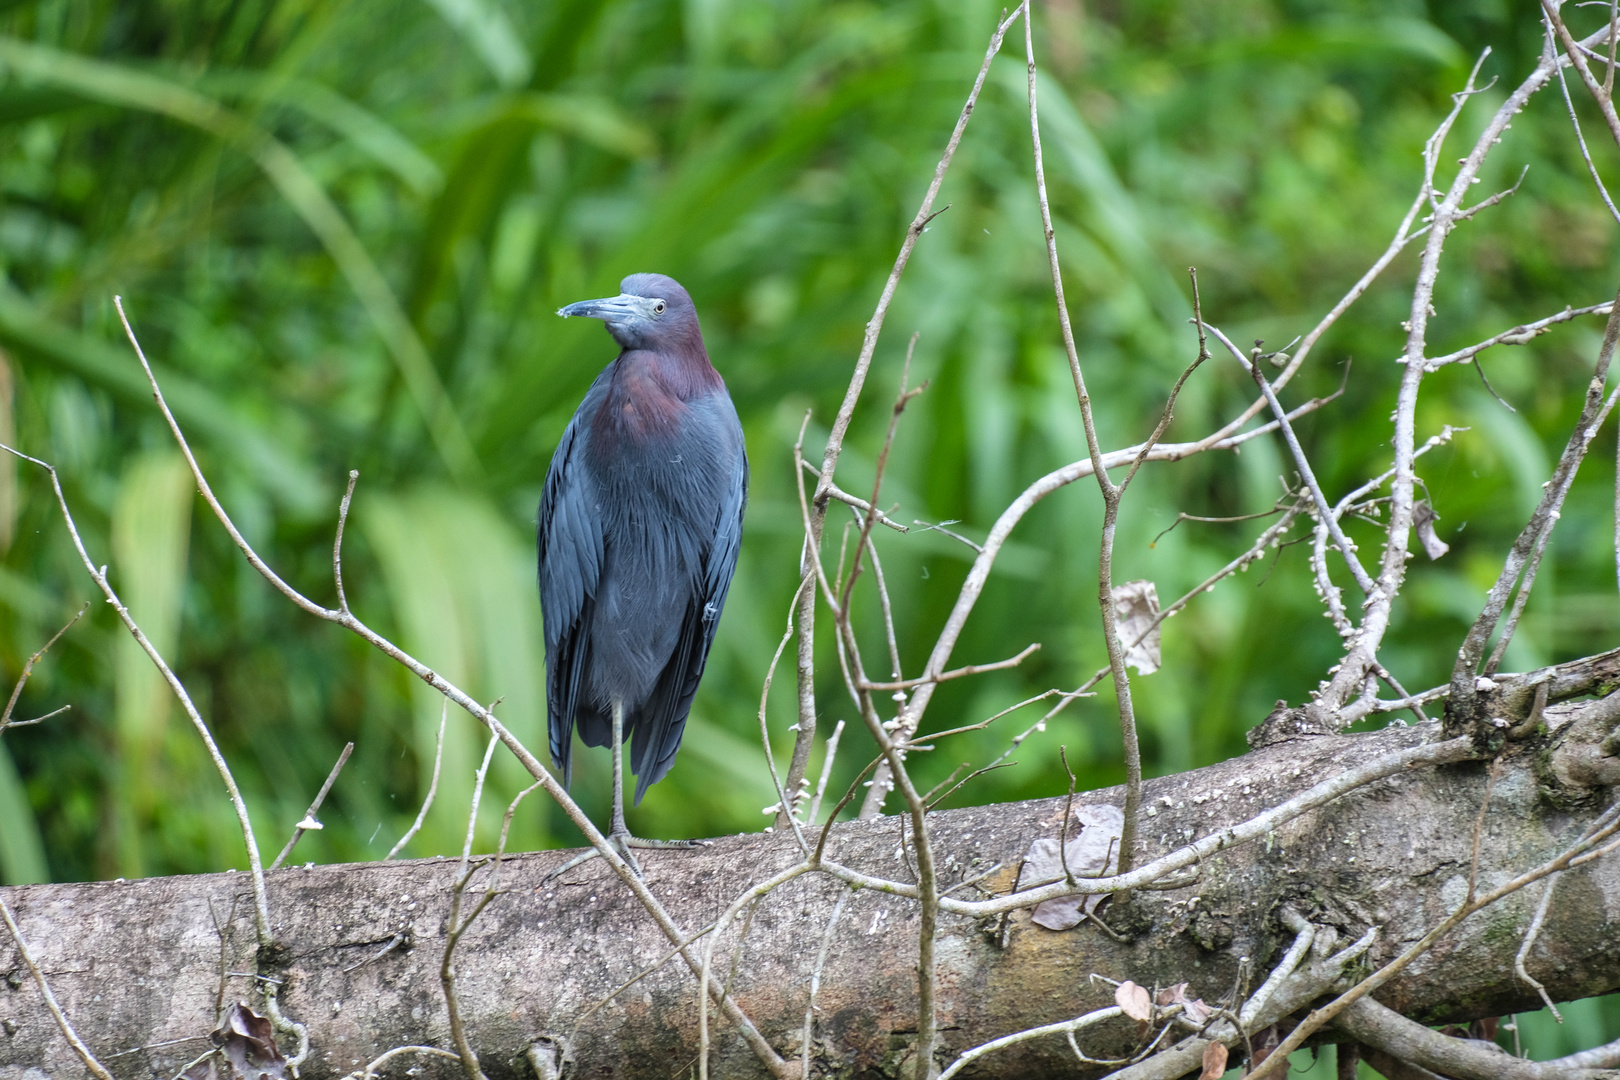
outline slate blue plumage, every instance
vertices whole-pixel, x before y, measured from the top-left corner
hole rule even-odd
[[[558,314],[601,318],[623,351],[596,378],[563,435],[547,473],[538,516],[539,582],[546,652],[550,751],[568,783],[574,729],[587,746],[612,745],[612,707],[619,702],[636,782],[636,802],[671,769],[736,566],[749,472],[740,423],[723,381],[708,359],[693,302],[680,284],[661,274],[635,274],[622,280],[620,297],[571,304]],[[614,832],[623,832],[621,792],[616,781]]]

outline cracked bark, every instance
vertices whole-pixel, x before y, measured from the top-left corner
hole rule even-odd
[[[1149,985],[1185,982],[1208,1001],[1228,993],[1246,956],[1256,984],[1294,936],[1275,920],[1283,903],[1353,939],[1374,924],[1383,928],[1368,960],[1382,964],[1437,923],[1463,899],[1487,764],[1471,762],[1390,777],[1206,862],[1197,885],[1167,892],[1141,891],[1102,912],[1134,941],[1118,944],[1088,925],[1051,933],[1015,912],[1005,927],[942,914],[939,940],[940,1036],[951,1055],[993,1037],[1112,1004],[1112,989],[1090,984],[1090,972]],[[457,954],[460,1000],[473,1043],[491,1079],[532,1075],[523,1058],[539,1036],[569,1039],[576,1076],[664,1077],[685,1072],[696,1056],[696,985],[680,965],[668,963],[587,1017],[589,1006],[669,950],[666,940],[620,883],[594,862],[548,885],[540,879],[565,853],[514,856],[501,871],[507,889],[465,937]],[[309,1026],[314,1046],[305,1077],[339,1076],[400,1043],[450,1044],[437,973],[457,859],[277,870],[269,877],[283,1009]],[[3,890],[79,1034],[119,1078],[170,1074],[207,1044],[169,1042],[212,1030],[220,951],[207,903],[222,911],[248,886],[243,873],[113,883],[38,885]],[[916,902],[867,889],[852,896],[831,936],[818,996],[813,1055],[820,1075],[893,1076],[903,1067],[916,1024]],[[1614,727],[1618,698],[1547,706],[1537,732],[1510,747],[1485,820],[1479,880],[1484,889],[1560,852],[1612,800],[1614,789],[1586,787],[1597,733]],[[1350,736],[1302,735],[1211,767],[1147,782],[1138,862],[1254,813],[1365,758],[1439,737],[1431,724]],[[1459,1022],[1539,1007],[1535,994],[1512,977],[1513,958],[1539,892],[1532,888],[1472,917],[1376,996],[1382,1004],[1422,1023]],[[782,1053],[798,1055],[809,978],[843,884],[806,874],[759,903],[732,982],[744,1008]],[[1559,1001],[1620,988],[1620,856],[1609,856],[1564,873],[1528,967]],[[648,884],[694,928],[715,917],[743,888],[799,859],[789,836],[756,834],[721,839],[702,851],[649,853]],[[940,812],[933,816],[944,888],[1003,863],[982,888],[1004,893],[1032,839],[1058,834],[1063,798]],[[79,1077],[83,1069],[47,1015],[9,940],[0,940],[0,1078]],[[838,825],[828,857],[871,874],[907,881],[892,818]],[[972,1076],[1078,1075],[1065,1040],[1052,1037],[986,1056]],[[764,1075],[750,1051],[723,1025],[716,1036],[717,1076]],[[1098,1057],[1128,1051],[1135,1025],[1112,1021],[1085,1033],[1086,1052]],[[230,943],[229,972],[252,971],[253,931],[240,917]],[[716,957],[716,971],[730,970],[735,928]],[[1076,805],[1121,799],[1115,788],[1078,797]],[[231,975],[229,996],[248,997],[247,977]],[[982,898],[974,886],[952,895]]]

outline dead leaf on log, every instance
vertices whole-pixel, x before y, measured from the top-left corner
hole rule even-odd
[[[1202,1069],[1199,1080],[1218,1080],[1225,1074],[1228,1057],[1228,1049],[1220,1042],[1212,1041],[1206,1047],[1202,1056]]]
[[[1188,983],[1183,982],[1157,992],[1157,1004],[1163,1006],[1182,1005],[1183,1015],[1192,1023],[1202,1025],[1211,1016],[1211,1009],[1199,998],[1188,998],[1187,993]]]
[[[231,1005],[220,1027],[211,1036],[227,1063],[229,1070],[223,1080],[284,1080],[286,1060],[276,1046],[272,1025],[268,1019],[255,1013],[242,1002]]]
[[[1140,674],[1147,675],[1157,671],[1161,664],[1161,625],[1152,625],[1160,612],[1155,584],[1148,579],[1122,583],[1112,589],[1112,597],[1117,619],[1117,633],[1121,644],[1127,646],[1124,664],[1136,667]]]
[[[216,1062],[216,1054],[211,1054],[201,1061],[194,1063],[180,1074],[178,1080],[220,1080]]]
[[[1276,1050],[1282,1039],[1282,1034],[1274,1023],[1252,1037],[1251,1042],[1253,1053],[1249,1068],[1250,1072],[1263,1063]],[[1285,1080],[1289,1074],[1288,1066],[1285,1062],[1279,1074]]]
[[[1079,825],[1070,827],[1075,832],[1064,845],[1061,858],[1057,838],[1040,838],[1033,842],[1025,857],[1019,887],[1063,879],[1065,861],[1070,875],[1083,878],[1104,876],[1117,872],[1119,845],[1123,824],[1123,811],[1110,804],[1077,807],[1073,815]],[[1107,894],[1077,894],[1043,902],[1035,907],[1032,918],[1036,924],[1051,930],[1066,930],[1081,922],[1085,914],[1094,911]]]
[[[1115,997],[1116,1003],[1127,1017],[1144,1022],[1150,1021],[1153,1015],[1153,1006],[1147,989],[1127,979],[1116,988]]]

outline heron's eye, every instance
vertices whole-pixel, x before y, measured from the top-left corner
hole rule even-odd
[[[653,311],[655,315],[660,315],[665,312],[666,306],[665,301],[661,300],[656,300],[653,306]]]

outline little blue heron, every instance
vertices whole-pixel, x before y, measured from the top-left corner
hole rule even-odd
[[[636,868],[628,848],[664,846],[632,837],[625,823],[623,801],[623,739],[630,736],[637,801],[671,769],[717,627],[737,561],[748,474],[742,428],[722,379],[708,359],[693,303],[682,285],[662,274],[642,273],[623,278],[620,296],[570,303],[557,314],[601,319],[622,350],[594,381],[564,433],[548,469],[538,514],[539,587],[545,638],[550,752],[568,785],[574,727],[587,746],[612,745],[613,794],[610,842]]]

